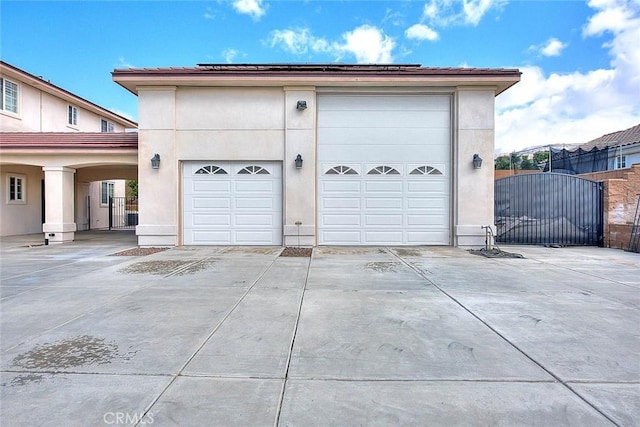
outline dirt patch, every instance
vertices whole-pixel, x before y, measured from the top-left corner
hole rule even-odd
[[[134,248],[118,252],[110,255],[113,256],[144,256],[167,250],[168,248],[151,247],[147,248]]]
[[[82,366],[107,364],[117,358],[128,360],[136,352],[131,352],[123,355],[118,352],[118,345],[114,342],[109,342],[104,339],[85,335],[37,346],[32,350],[17,356],[13,359],[13,365],[21,368],[30,369],[55,370],[73,368]]]
[[[398,263],[394,262],[370,262],[365,265],[365,268],[371,270],[378,272],[396,272],[396,267],[398,267]]]
[[[397,254],[399,256],[421,256],[422,254],[421,252],[415,249],[395,248],[394,250]]]
[[[489,250],[482,248],[483,249],[476,250],[472,249],[468,250],[468,252],[475,255],[479,255],[484,256],[488,258],[519,258],[523,259],[525,257],[520,254],[503,251],[497,248],[493,248]]]
[[[281,252],[280,256],[283,257],[311,257],[313,249],[311,248],[289,247],[285,247],[285,249]]]
[[[210,269],[214,265],[216,261],[215,259],[206,259],[202,261],[191,265],[190,265],[176,274],[178,276],[193,274],[199,272]]]
[[[193,263],[195,260],[159,260],[155,261],[145,261],[133,264],[119,271],[125,274],[143,274],[162,275],[166,275],[189,263]]]

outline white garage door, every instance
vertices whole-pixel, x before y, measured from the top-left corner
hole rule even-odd
[[[450,201],[451,101],[449,96],[373,95],[319,95],[318,100],[318,180],[319,184],[318,223],[319,245],[450,245]]]
[[[282,171],[281,164],[277,162],[185,162],[183,167],[184,187],[183,195],[184,245],[282,245]]]

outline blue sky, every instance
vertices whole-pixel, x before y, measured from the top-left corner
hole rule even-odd
[[[436,67],[514,67],[523,70],[523,81],[496,99],[496,152],[507,152],[535,145],[579,143],[640,123],[640,0],[542,1],[477,0],[375,1],[220,0],[214,1],[0,1],[0,52],[3,60],[103,106],[136,120],[137,99],[112,81],[110,73],[115,68],[142,67],[194,66],[198,63],[325,62],[362,63],[415,63]]]

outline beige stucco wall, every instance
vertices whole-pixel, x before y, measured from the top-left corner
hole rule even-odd
[[[19,111],[17,115],[5,112],[0,112],[0,128],[5,132],[100,132],[102,116],[79,106],[75,104],[56,97],[19,81]],[[75,105],[78,109],[78,126],[68,126],[68,105]],[[107,119],[113,123],[115,132],[124,132],[125,128],[123,125]],[[17,80],[11,78],[12,82]]]
[[[6,236],[38,233],[42,232],[42,216],[41,183],[44,176],[42,168],[33,166],[19,165],[2,165],[0,168],[0,201],[2,208],[0,215],[0,236]],[[26,179],[26,204],[11,204],[7,202],[8,198],[7,193],[8,188],[7,175],[10,173],[24,175]]]
[[[456,92],[455,102],[456,120],[457,125],[455,131],[454,144],[456,175],[453,191],[454,199],[454,244],[463,247],[472,247],[484,245],[485,233],[481,226],[494,226],[494,203],[493,170],[492,162],[494,146],[494,108],[495,94],[491,88],[459,88]],[[473,154],[479,154],[484,161],[481,169],[474,169],[472,162]]]

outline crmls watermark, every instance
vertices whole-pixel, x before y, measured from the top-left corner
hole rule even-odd
[[[154,420],[153,415],[151,412],[146,413],[142,412],[138,413],[120,412],[106,412],[103,416],[103,420],[105,424],[110,425],[124,425],[139,424],[144,425],[153,424]]]

